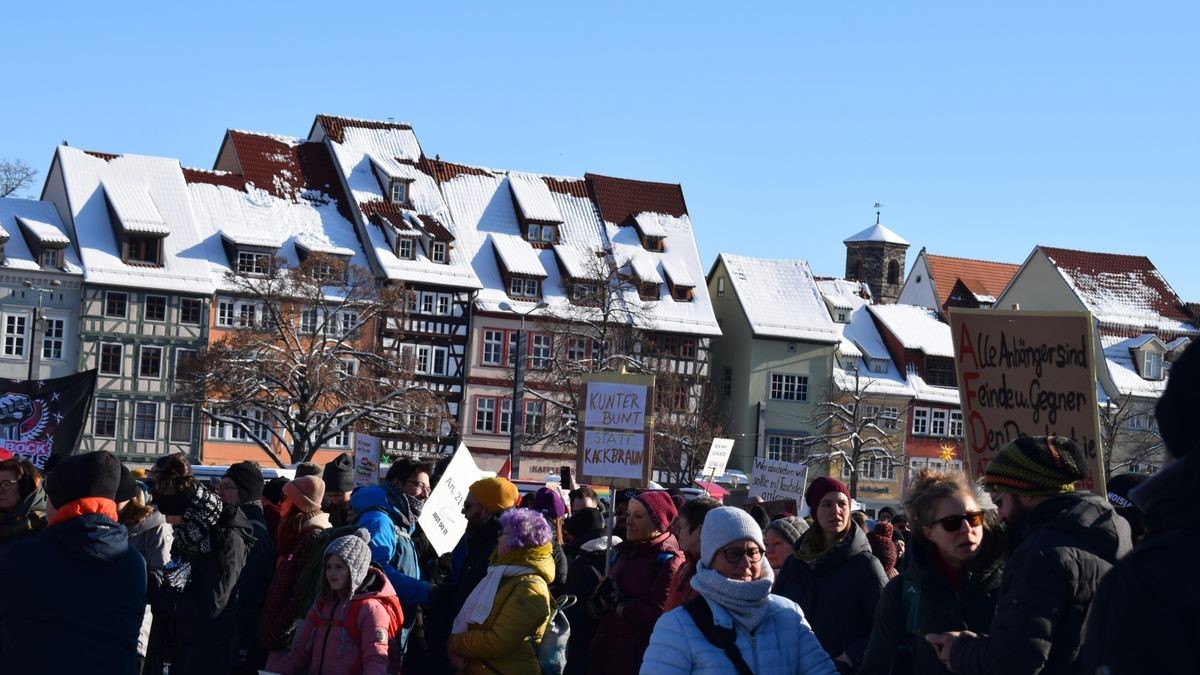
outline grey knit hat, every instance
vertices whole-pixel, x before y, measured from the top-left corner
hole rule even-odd
[[[350,574],[350,592],[354,593],[362,584],[366,577],[371,560],[371,552],[369,547],[370,533],[364,528],[358,528],[354,534],[340,537],[329,543],[325,550],[324,555],[326,559],[332,555],[336,555],[346,564]]]
[[[799,517],[789,516],[790,517],[778,518],[771,521],[766,528],[767,531],[774,531],[780,536],[794,546],[803,534],[808,530],[809,526],[807,522]]]
[[[701,532],[701,563],[707,566],[711,566],[712,561],[717,552],[731,543],[743,539],[753,540],[760,548],[765,549],[762,536],[763,532],[759,525],[745,510],[735,507],[721,507],[712,510],[706,515]]]

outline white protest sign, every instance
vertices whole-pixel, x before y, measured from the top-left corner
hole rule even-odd
[[[755,458],[753,474],[749,491],[751,497],[761,497],[764,501],[795,499],[797,504],[803,504],[808,468],[805,464],[759,458]]]
[[[584,426],[590,428],[600,428],[630,431],[642,431],[646,425],[647,393],[648,387],[644,385],[609,382],[589,382],[585,404]]]
[[[716,476],[724,474],[734,445],[734,439],[717,438],[713,438],[702,472],[705,476]]]
[[[583,452],[582,473],[587,476],[637,479],[643,477],[645,460],[645,434],[640,433],[586,429],[583,434]]]
[[[652,436],[649,430],[649,415],[653,409],[653,392],[654,380],[653,376],[618,374],[594,374],[586,381],[579,435],[579,449],[577,468],[580,477],[620,479],[648,482],[651,464]]]
[[[366,486],[378,484],[379,480],[379,465],[381,448],[380,439],[366,434],[355,433],[354,464],[355,486]]]
[[[466,530],[467,523],[462,510],[470,485],[483,477],[465,445],[460,444],[433,492],[423,506],[418,522],[429,541],[439,556],[452,551]]]

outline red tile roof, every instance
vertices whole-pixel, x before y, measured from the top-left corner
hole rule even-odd
[[[339,212],[351,221],[349,209],[331,157],[324,144],[315,142],[299,142],[291,143],[274,136],[231,130],[228,134],[228,142],[232,143],[243,175],[248,182],[278,198],[295,201],[303,191],[310,190],[322,193],[336,200]]]
[[[1019,269],[1020,265],[979,260],[936,255],[925,253],[930,274],[938,292],[938,308],[940,312],[945,306],[957,280],[961,280],[970,291],[978,295],[986,295],[998,297]]]
[[[219,172],[192,168],[182,167],[183,175],[186,182],[190,184],[197,183],[228,187],[240,191],[245,191],[247,181],[244,176],[225,172]]]
[[[439,241],[453,241],[454,237],[436,217],[423,214],[418,214],[418,218],[432,238]]]
[[[355,119],[326,115],[318,115],[316,120],[322,127],[327,135],[335,142],[341,144],[344,140],[344,130],[351,127],[378,130],[383,129],[412,130],[411,126],[405,123],[387,122]]]
[[[551,191],[576,197],[586,199],[590,198],[587,189],[587,185],[586,181],[579,179],[562,179],[550,177],[543,177],[543,181]]]
[[[600,209],[602,217],[605,221],[619,225],[631,224],[638,213],[651,212],[678,217],[688,214],[681,187],[677,184],[660,183],[602,176],[588,173],[585,177],[593,197]]]
[[[419,169],[432,176],[439,183],[444,183],[460,175],[493,176],[491,172],[475,167],[447,162],[436,159],[430,159],[423,157],[418,164]]]
[[[103,152],[99,151],[83,150],[84,153],[101,159],[107,162],[121,156],[119,154]]]
[[[1072,283],[1084,302],[1095,313],[1103,312],[1103,306],[1111,303],[1113,298],[1127,299],[1129,309],[1148,311],[1172,321],[1191,322],[1193,318],[1182,301],[1170,287],[1149,259],[1143,256],[1100,253],[1040,246],[1038,250],[1045,254]]]

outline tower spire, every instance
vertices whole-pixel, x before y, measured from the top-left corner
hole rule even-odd
[[[881,203],[877,202],[872,207],[876,209],[877,220],[876,221],[876,225],[879,225],[881,221],[881,209],[883,206]]]

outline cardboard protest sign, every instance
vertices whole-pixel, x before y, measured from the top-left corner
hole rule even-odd
[[[803,464],[755,457],[749,493],[749,497],[761,497],[764,501],[783,500],[794,500],[798,503],[802,503],[807,477],[808,467]]]
[[[376,485],[379,481],[379,468],[381,448],[380,439],[366,434],[355,433],[354,466],[355,486],[361,486]]]
[[[703,476],[714,476],[724,474],[734,445],[734,439],[713,438],[705,463],[701,472]]]
[[[481,478],[482,474],[465,445],[460,444],[439,481],[423,507],[418,522],[429,541],[439,556],[452,551],[465,532],[467,523],[462,510],[470,485]]]
[[[652,465],[652,449],[651,416],[653,412],[654,376],[603,373],[590,375],[584,385],[583,408],[580,412],[579,451],[576,469],[585,484],[601,478],[629,480],[633,484],[649,482]]]
[[[1078,487],[1103,494],[1104,484],[1103,460],[1100,443],[1093,322],[1089,312],[1049,312],[953,309],[950,318],[966,438],[965,462],[970,476],[975,479],[984,474],[988,463],[1003,446],[1021,435],[1036,436],[1058,435],[1073,438],[1088,460],[1090,474]]]

